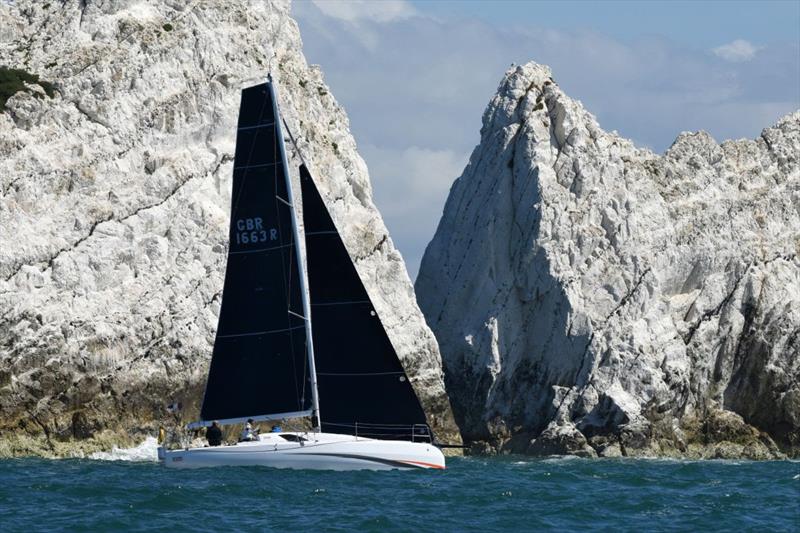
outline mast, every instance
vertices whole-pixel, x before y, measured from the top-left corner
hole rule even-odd
[[[307,354],[311,381],[312,405],[312,425],[315,430],[321,428],[317,379],[315,363],[312,331],[311,324],[311,315],[306,271],[300,247],[300,239],[295,206],[284,138],[280,124],[280,115],[278,107],[278,94],[277,85],[269,72],[266,80],[273,86],[273,108],[278,142],[281,148],[283,171],[286,182],[288,201],[290,205],[291,219],[295,245],[295,251],[299,272],[299,277],[303,311],[306,335]]]

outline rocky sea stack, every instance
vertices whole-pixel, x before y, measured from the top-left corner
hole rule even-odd
[[[771,458],[800,452],[800,112],[787,116],[753,140],[715,142],[707,133],[682,133],[664,155],[657,155],[599,127],[595,118],[560,90],[547,67],[531,63],[509,69],[484,114],[481,140],[462,176],[454,183],[436,234],[426,252],[416,286],[419,302],[440,343],[448,391],[464,438],[477,451],[505,451],[540,454]]]
[[[217,321],[225,264],[232,162],[240,88],[261,82],[270,67],[281,88],[281,106],[359,272],[436,431],[445,442],[459,439],[444,389],[438,347],[419,310],[406,269],[374,205],[366,166],[357,151],[345,114],[324,83],[319,69],[306,63],[296,22],[289,16],[289,2],[229,0],[143,2],[124,0],[52,3],[20,0],[0,3],[0,66],[4,67],[0,92],[5,107],[0,111],[0,413],[0,456],[27,454],[67,455],[142,440],[167,416],[164,406],[171,401],[183,402],[182,421],[197,417]]]

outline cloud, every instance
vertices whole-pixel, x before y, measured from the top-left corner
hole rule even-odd
[[[418,16],[418,10],[406,0],[313,0],[304,2],[294,2],[291,7],[296,19],[305,19],[306,27],[313,26],[316,32],[321,33],[318,40],[337,43],[343,40],[338,37],[345,37],[353,44],[357,44],[360,49],[373,52],[379,49],[382,29],[395,22],[402,21]]]
[[[461,153],[450,150],[436,150],[414,146],[398,148],[383,147],[370,144],[359,146],[360,153],[371,162],[369,166],[370,176],[376,190],[375,196],[381,204],[386,215],[401,214],[407,210],[410,202],[432,203],[441,207],[452,183],[461,173],[468,161],[469,153],[465,152]]]
[[[712,52],[717,56],[729,62],[746,62],[752,60],[760,48],[743,39],[738,39],[726,44],[722,45],[713,49]]]
[[[415,277],[425,248],[442,214],[442,208],[454,180],[462,173],[470,153],[451,150],[438,150],[414,146],[395,148],[365,144],[359,147],[359,151],[368,163],[376,203],[404,257],[410,276]]]
[[[329,17],[349,22],[356,22],[362,20],[368,20],[383,23],[409,18],[416,15],[417,11],[414,6],[403,0],[313,0],[313,4],[324,14]]]

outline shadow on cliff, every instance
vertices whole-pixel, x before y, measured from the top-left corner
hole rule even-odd
[[[552,273],[546,251],[540,242],[542,213],[538,167],[515,164],[516,152],[512,141],[505,152],[508,171],[496,177],[489,190],[492,195],[510,185],[511,191],[493,205],[489,223],[476,226],[463,255],[481,263],[484,275],[476,279],[450,279],[451,291],[468,291],[472,309],[488,309],[479,321],[466,325],[443,314],[463,312],[447,302],[427,302],[424,294],[420,304],[440,342],[446,385],[457,423],[467,444],[482,441],[492,448],[518,452],[525,452],[531,439],[536,437],[556,415],[570,389],[585,382],[592,367],[587,349],[592,339],[588,321],[578,324],[565,289],[568,280],[560,280]],[[441,328],[460,328],[470,330],[469,340]],[[430,290],[423,282],[417,286],[420,293]],[[439,257],[428,258],[439,267]],[[493,296],[487,301],[480,300],[488,293]]]
[[[759,295],[744,299],[741,310],[744,320],[740,333],[730,354],[720,354],[714,373],[714,381],[725,385],[722,397],[723,407],[740,415],[745,422],[767,433],[791,455],[796,455],[800,445],[800,432],[797,425],[798,398],[800,398],[800,366],[780,362],[800,361],[800,329],[794,329],[790,318],[792,302],[785,302],[772,308],[765,307]],[[721,369],[723,365],[731,368],[728,381]],[[786,339],[784,345],[777,344],[775,339]],[[785,356],[777,357],[782,351]]]

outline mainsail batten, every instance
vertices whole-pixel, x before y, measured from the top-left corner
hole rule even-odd
[[[314,341],[316,348],[316,368],[320,397],[324,406],[322,430],[381,438],[409,438],[413,425],[426,425],[425,414],[378,316],[354,265],[307,168],[304,164],[300,169],[307,262]]]
[[[272,84],[268,82],[242,91],[234,164],[227,266],[217,333],[201,414],[203,420],[236,420],[250,416],[262,418],[288,413],[304,416],[311,413],[311,395],[308,390],[307,327],[304,319],[302,285],[296,246],[297,238],[291,203],[285,201],[292,196],[287,184],[285,151],[280,134]]]

